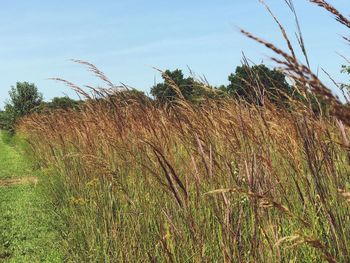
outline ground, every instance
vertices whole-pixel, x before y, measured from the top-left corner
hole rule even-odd
[[[58,221],[50,208],[50,205],[40,186],[41,174],[32,169],[32,164],[25,157],[19,148],[8,135],[0,131],[0,233],[0,262],[19,262],[23,263],[28,262],[60,262],[64,261],[59,249],[60,243],[57,229]]]

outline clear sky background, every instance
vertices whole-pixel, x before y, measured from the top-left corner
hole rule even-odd
[[[122,82],[138,89],[148,92],[155,80],[160,81],[161,77],[152,67],[163,69],[181,68],[188,74],[187,66],[199,75],[204,74],[212,85],[228,84],[227,77],[240,63],[243,50],[248,58],[257,63],[262,61],[269,65],[273,65],[267,57],[271,54],[265,48],[247,39],[238,32],[237,27],[241,27],[284,48],[285,45],[275,23],[258,0],[192,0],[91,0],[61,1],[15,0],[13,1],[0,1],[0,108],[7,99],[8,89],[18,81],[26,81],[35,83],[46,99],[66,94],[75,95],[66,86],[47,79],[51,77],[61,77],[81,85],[98,85],[102,83],[93,78],[82,66],[73,63],[68,59],[80,59],[88,61],[96,65],[116,84]],[[349,48],[339,35],[347,35],[347,30],[334,21],[330,14],[305,0],[294,0],[298,13],[313,69],[324,67],[335,79],[348,80],[340,74],[340,65],[345,62],[335,52],[347,55]],[[266,0],[271,8],[280,19],[292,36],[296,30],[293,17],[283,0]],[[350,11],[349,0],[330,0],[328,1],[346,14]],[[322,77],[327,84],[331,82]]]

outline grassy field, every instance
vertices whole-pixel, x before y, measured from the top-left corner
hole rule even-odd
[[[209,100],[201,105],[189,104],[183,101],[168,108],[130,98],[106,98],[105,100],[91,101],[80,111],[52,112],[48,114],[34,114],[22,120],[18,131],[29,139],[34,154],[42,167],[52,166],[54,176],[47,178],[55,196],[57,208],[70,231],[63,248],[70,261],[77,262],[301,262],[348,262],[350,258],[350,208],[348,200],[350,169],[347,150],[341,145],[342,135],[336,122],[330,118],[317,117],[307,108],[295,105],[295,110],[276,108],[272,103],[259,108],[231,99],[216,101]]]
[[[0,237],[0,262],[16,262],[20,263],[29,262],[62,262],[62,257],[59,247],[59,236],[56,228],[58,224],[43,193],[40,181],[36,186],[34,180],[26,180],[29,178],[41,178],[40,173],[32,169],[29,160],[23,157],[23,153],[19,149],[21,143],[1,132],[0,135]],[[10,185],[4,185],[5,182],[14,182]],[[18,181],[12,181],[15,177]]]
[[[243,34],[275,52],[274,60],[289,78],[298,97],[283,94],[283,103],[276,103],[282,96],[272,99],[269,90],[277,88],[266,85],[256,74],[248,71],[253,99],[249,102],[242,97],[226,96],[218,99],[203,95],[200,101],[191,102],[185,99],[175,81],[170,80],[169,84],[177,95],[165,103],[139,96],[136,92],[121,92],[92,64],[80,61],[110,88],[96,88],[85,86],[89,93],[69,81],[59,79],[85,98],[79,109],[53,110],[28,114],[17,123],[16,132],[27,140],[26,152],[38,169],[35,173],[10,141],[2,134],[0,169],[2,178],[37,176],[39,180],[38,186],[26,185],[0,188],[1,211],[0,222],[1,239],[0,259],[17,262],[54,261],[82,262],[350,262],[350,104],[344,104],[311,70],[298,22],[298,41],[304,57],[298,58],[284,28],[273,14],[288,48],[286,52],[242,29]],[[311,0],[331,13],[341,23],[350,29],[350,21],[323,0]],[[286,1],[291,10],[295,12],[292,1]],[[204,89],[208,88],[206,83],[202,83]]]

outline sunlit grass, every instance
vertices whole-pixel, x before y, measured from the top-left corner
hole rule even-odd
[[[22,121],[20,130],[29,140],[35,155],[43,167],[51,167],[52,177],[47,177],[59,210],[69,229],[66,241],[66,252],[73,261],[113,262],[118,260],[126,262],[145,261],[201,262],[224,261],[236,261],[278,262],[285,261],[312,262],[324,260],[347,262],[350,241],[349,220],[349,205],[338,189],[347,191],[350,173],[346,150],[337,143],[342,139],[333,120],[315,117],[307,108],[296,108],[293,112],[272,106],[256,108],[234,100],[213,101],[209,100],[201,106],[194,106],[185,102],[170,108],[164,108],[130,98],[119,102],[116,97],[114,101],[102,100],[89,102],[84,110],[52,113],[47,115],[33,115]]]
[[[0,144],[0,248],[0,262],[16,262],[20,263],[27,262],[62,262],[63,258],[60,249],[60,238],[55,227],[58,227],[59,223],[48,202],[47,196],[44,191],[40,182],[36,185],[29,184],[25,184],[6,186],[2,185],[1,180],[5,180],[11,178],[25,178],[31,176],[41,177],[40,173],[32,169],[31,165],[20,150],[23,143],[19,138],[10,137],[4,133],[0,133]],[[62,224],[59,230],[63,231]]]

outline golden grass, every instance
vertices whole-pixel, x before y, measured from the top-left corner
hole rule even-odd
[[[243,34],[273,50],[278,57],[273,58],[293,81],[295,88],[303,95],[311,93],[328,102],[331,116],[315,115],[308,105],[290,98],[288,107],[278,107],[267,100],[259,107],[231,98],[216,100],[207,99],[196,105],[191,104],[181,98],[170,105],[160,105],[131,93],[120,92],[120,87],[116,87],[92,64],[78,60],[106,83],[107,89],[89,87],[91,94],[67,81],[59,79],[87,98],[81,111],[56,111],[43,114],[33,114],[21,120],[18,127],[19,132],[25,135],[38,162],[51,170],[47,185],[52,187],[55,205],[67,224],[65,235],[68,260],[76,262],[164,262],[322,262],[350,262],[350,240],[349,193],[350,189],[349,140],[350,110],[318,78],[309,67],[300,62],[282,25],[267,7],[277,23],[290,50],[286,52],[244,30]],[[325,1],[312,1],[335,15],[338,21],[348,27],[347,19]],[[299,25],[297,21],[299,43],[308,64],[308,60]],[[292,1],[287,0],[288,5],[296,17]]]
[[[216,260],[272,262],[276,261],[326,258],[330,262],[340,259],[345,260],[349,258],[349,205],[337,189],[348,189],[349,169],[346,149],[341,146],[342,135],[336,123],[330,119],[318,119],[306,107],[290,110],[278,108],[271,104],[257,108],[235,100],[209,101],[196,107],[184,101],[170,107],[160,107],[151,102],[140,102],[134,97],[129,99],[110,96],[106,94],[104,99],[90,100],[80,112],[70,111],[45,114],[34,114],[22,120],[19,131],[26,135],[37,158],[42,164],[55,167],[62,185],[57,193],[70,225],[69,243],[68,247],[75,251],[76,260],[86,260],[91,257],[109,261],[120,259],[129,262],[138,259],[181,261],[189,260],[199,262]]]

